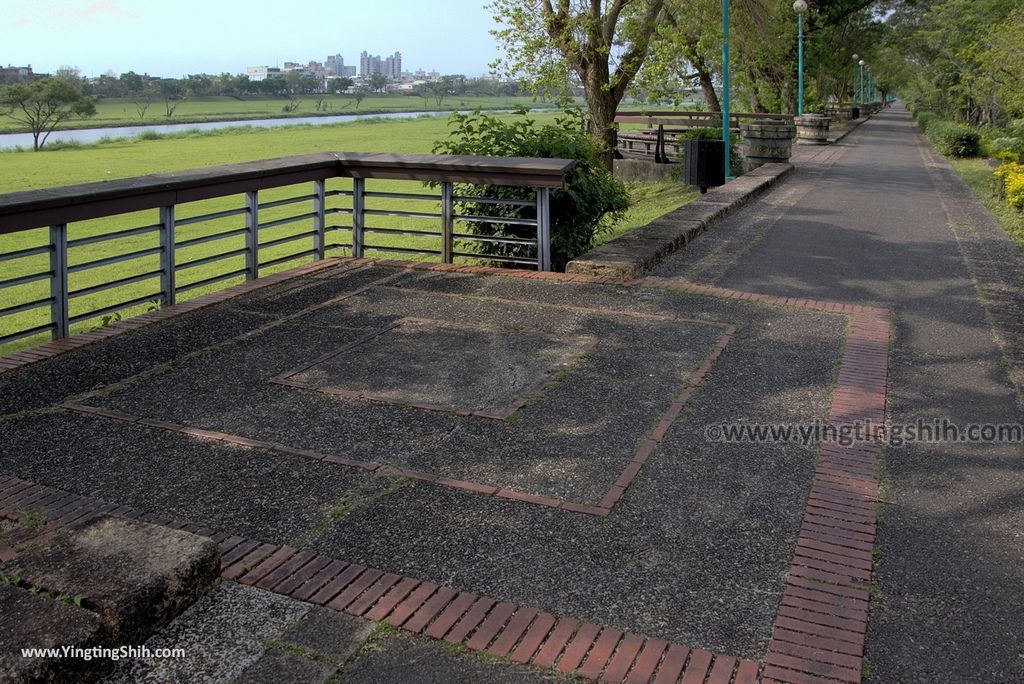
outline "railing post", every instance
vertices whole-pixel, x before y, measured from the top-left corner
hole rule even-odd
[[[68,261],[67,246],[67,224],[50,225],[50,238],[51,250],[50,254],[51,284],[51,320],[55,325],[53,333],[54,339],[58,339],[68,337],[70,328],[69,317]]]
[[[325,256],[326,205],[326,181],[323,179],[314,181],[314,235],[313,240],[314,256],[314,260],[323,260]]]
[[[160,282],[162,301],[162,306],[170,306],[175,304],[176,300],[175,214],[175,206],[160,207],[160,244],[161,248],[160,259],[160,267],[161,273]]]
[[[550,224],[550,188],[537,188],[537,243],[538,271],[551,271]]]
[[[365,200],[365,179],[361,178],[353,178],[352,212],[352,256],[356,258],[361,258],[364,256]]]
[[[453,183],[449,182],[443,182],[441,192],[442,230],[442,259],[443,263],[449,264],[453,263],[454,240],[453,236],[454,230],[454,203],[453,198],[454,192]]]
[[[259,277],[259,208],[258,191],[247,191],[246,196],[246,205],[247,209],[246,220],[246,279],[251,281]]]

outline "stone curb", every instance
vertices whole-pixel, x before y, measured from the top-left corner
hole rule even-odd
[[[699,199],[661,217],[647,225],[613,240],[569,262],[565,273],[627,280],[638,276],[706,230],[774,185],[794,169],[792,164],[767,164],[710,191]]]

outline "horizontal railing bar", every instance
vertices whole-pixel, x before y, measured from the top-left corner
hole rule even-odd
[[[574,167],[573,160],[420,154],[402,155],[379,153],[342,153],[326,152],[312,154],[75,185],[45,190],[25,191],[0,195],[0,234],[164,207],[336,177],[543,188],[563,188],[566,173]]]
[[[342,214],[351,215],[354,211],[350,208],[329,208],[325,210],[325,214]]]
[[[121,262],[161,253],[164,249],[161,247],[154,247],[95,260],[68,267],[68,273],[75,273]]]
[[[175,291],[179,293],[185,292],[218,282],[242,275],[248,271],[245,267],[231,272],[206,278],[186,285],[180,286]]]
[[[180,271],[229,258],[246,254],[248,251],[247,247],[234,250],[217,255],[213,255],[185,263],[176,265],[174,270]]]
[[[315,230],[313,231],[306,231],[297,234],[286,236],[265,242],[259,243],[259,248],[262,249],[271,247],[302,239],[307,239],[317,234]]]
[[[367,244],[363,246],[365,250],[371,250],[404,253],[421,254],[434,255],[440,255],[441,251],[431,250],[425,250],[412,248],[377,246]]]
[[[341,231],[352,231],[352,225],[330,225],[325,227],[324,232]]]
[[[505,244],[516,244],[532,246],[536,246],[536,239],[499,237],[493,236],[487,236],[472,234],[453,233],[453,237],[461,240]]]
[[[369,227],[365,227],[363,232],[368,233],[393,234],[400,235],[426,236],[435,237],[439,237],[443,234],[438,231],[430,231],[411,229],[374,228]]]
[[[493,205],[500,205],[515,206],[532,207],[536,207],[536,200],[530,200],[507,199],[484,197],[478,197],[455,195],[452,201],[470,203],[479,203]]]
[[[305,195],[260,203],[259,208],[260,210],[308,201],[315,199],[317,195],[311,194]]]
[[[97,317],[120,310],[158,299],[162,293],[156,292],[120,303],[109,305],[105,307],[88,312],[69,317],[69,322],[74,323]]]
[[[363,197],[370,198],[385,198],[396,199],[419,200],[424,200],[441,201],[440,195],[436,195],[419,193],[378,192],[377,192],[365,192]]]
[[[150,272],[128,276],[100,284],[82,288],[69,292],[67,297],[72,298],[83,296],[129,284],[161,276],[162,270],[158,269]]]
[[[326,249],[334,248],[351,249],[353,244],[349,243],[341,243],[333,242],[325,245]]]
[[[473,215],[454,215],[455,220],[473,223],[484,223],[501,224],[537,227],[537,219],[525,219],[506,217],[493,217]]]
[[[196,245],[219,240],[240,235],[246,233],[248,229],[243,227],[222,232],[181,241],[175,243],[175,248],[180,249],[190,247]]]
[[[51,296],[29,302],[0,309],[0,317],[14,314],[40,307],[49,304],[53,301],[53,297]]]
[[[184,218],[175,218],[175,223],[176,227],[184,226],[199,223],[216,220],[246,213],[248,209],[244,207],[216,212]]]
[[[278,226],[296,222],[313,218],[317,216],[317,212],[309,212],[307,213],[258,224],[260,229],[276,227]]]
[[[453,252],[453,256],[488,261],[497,261],[521,264],[532,265],[536,266],[537,262],[535,259],[531,259],[516,257],[505,257],[493,255],[478,254],[472,253]]]
[[[391,210],[364,209],[364,215],[387,216],[391,216],[413,218],[436,219],[442,218],[442,215],[438,213],[420,212],[411,211]]]
[[[161,228],[161,224],[155,224],[132,228],[80,238],[68,240],[68,248],[103,242],[119,238],[145,234],[157,231]]]
[[[339,190],[328,190],[324,193],[326,197],[339,196],[346,196],[351,197],[354,195],[353,191]]]
[[[48,254],[53,250],[52,245],[43,245],[37,247],[27,248],[8,253],[0,254],[0,262],[42,254]]]
[[[289,255],[280,257],[274,259],[260,264],[260,268],[265,268],[289,261],[316,254],[316,249],[309,249]]]
[[[54,323],[49,323],[2,336],[0,336],[0,344],[14,341],[39,334],[43,332],[48,332],[54,330],[56,326]]]
[[[53,271],[48,271],[40,273],[22,276],[0,281],[0,289],[36,282],[40,280],[49,279],[53,276]]]

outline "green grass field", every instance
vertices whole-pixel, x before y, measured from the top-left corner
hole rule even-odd
[[[1001,224],[1008,234],[1024,249],[1024,212],[1010,207],[1003,199],[993,196],[990,185],[993,177],[993,170],[986,159],[957,159],[949,158],[948,161]]]
[[[445,118],[419,118],[400,121],[371,121],[319,126],[298,126],[270,129],[247,128],[184,134],[153,140],[115,140],[101,144],[38,152],[0,152],[0,193],[42,188],[323,151],[376,151],[402,153],[429,153],[435,141],[448,134]],[[656,217],[692,200],[695,194],[680,183],[634,185],[631,189],[635,204],[612,232],[601,235],[601,242],[645,224]],[[74,291],[128,276],[156,271],[159,259],[153,255],[69,275],[70,290]],[[72,315],[86,314],[113,302],[152,296],[160,288],[158,279],[153,277],[113,289],[72,299]],[[159,246],[156,232],[148,234],[71,248],[69,258],[71,267],[106,257]],[[71,224],[68,238],[74,239],[158,223],[158,211],[153,210]],[[179,264],[243,247],[244,237],[235,236],[178,249]],[[241,268],[245,259],[240,256],[183,270],[178,275],[178,287]],[[0,309],[49,296],[47,280],[0,289]],[[49,270],[47,256],[41,255],[0,262],[0,281]],[[177,241],[240,228],[244,217],[235,216],[178,228]],[[178,219],[244,206],[244,196],[238,195],[178,206]],[[0,236],[0,255],[49,242],[46,228]],[[48,310],[44,308],[0,317],[0,335],[48,322]],[[438,230],[437,220],[373,216],[366,221],[369,227]],[[368,198],[367,209],[437,212],[437,202]],[[438,238],[369,235],[367,243],[438,250]],[[368,180],[367,191],[419,193],[431,192],[420,183]],[[312,230],[309,219],[260,231],[262,243]],[[261,210],[260,223],[311,211],[310,202]],[[264,261],[312,247],[311,237],[261,250]],[[308,194],[312,189],[303,185],[260,192],[261,203]],[[0,346],[0,354],[41,343],[47,336],[38,336]],[[185,299],[241,281],[240,277],[219,284],[197,288],[181,298]],[[104,323],[98,315],[81,321],[72,328],[78,331]],[[328,189],[350,190],[350,179],[329,179]],[[350,219],[346,214],[328,216],[328,225],[348,226]],[[350,232],[343,230],[329,234],[329,241],[348,243]],[[305,257],[264,270],[263,275],[309,260]],[[333,197],[328,207],[349,208],[348,197]],[[120,313],[126,316],[137,314],[153,304],[142,304]],[[348,253],[344,250],[334,250],[334,256]]]
[[[418,96],[394,94],[380,95],[371,93],[358,106],[354,97],[342,95],[304,96],[297,99],[298,107],[295,111],[285,113],[284,108],[289,101],[282,97],[255,97],[242,100],[231,97],[187,98],[178,102],[172,116],[168,116],[164,100],[153,100],[141,118],[135,100],[119,98],[97,100],[97,114],[90,118],[70,121],[59,128],[90,128],[152,124],[168,124],[335,115],[464,109],[507,109],[516,106],[535,108],[548,106],[530,96],[510,97],[480,96],[451,96],[444,99],[439,108],[433,98],[426,100]],[[0,116],[0,133],[25,131],[25,127],[7,116]]]

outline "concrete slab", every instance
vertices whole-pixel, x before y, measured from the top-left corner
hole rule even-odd
[[[24,585],[55,595],[79,597],[82,605],[101,616],[114,643],[137,644],[169,621],[219,581],[219,552],[210,539],[141,522],[111,517],[100,517],[78,528],[62,529],[5,564],[4,571],[16,575]]]

